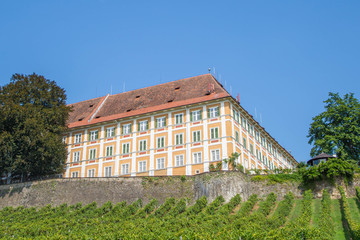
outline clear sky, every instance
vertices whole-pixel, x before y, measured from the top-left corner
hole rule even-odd
[[[113,93],[131,90],[156,84],[207,73],[209,67],[215,68],[215,75],[235,97],[239,92],[241,105],[251,113],[280,144],[290,151],[298,161],[309,160],[310,147],[306,136],[313,117],[324,110],[323,100],[327,99],[328,92],[353,93],[360,99],[360,1],[333,1],[329,0],[305,1],[273,0],[255,1],[131,1],[85,0],[51,1],[5,0],[0,2],[0,85],[7,84],[14,73],[30,74],[34,72],[55,81],[66,90],[69,104],[80,101]]]

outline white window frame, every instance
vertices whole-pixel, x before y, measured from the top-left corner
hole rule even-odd
[[[160,136],[162,137],[157,137],[156,144],[157,144],[157,148],[164,148],[165,146],[165,136]]]
[[[243,146],[246,150],[247,148],[247,142],[245,137],[243,137]]]
[[[96,148],[91,148],[93,149],[89,149],[89,160],[95,160],[96,158]]]
[[[193,142],[200,142],[201,140],[201,130],[196,130],[198,131],[193,131]]]
[[[156,169],[165,169],[165,158],[163,157],[161,158],[157,158],[156,161]]]
[[[112,175],[112,166],[108,166],[104,168],[104,177],[111,177]]]
[[[211,139],[215,139],[219,138],[219,127],[214,127],[216,128],[211,128],[210,131],[210,137]]]
[[[68,137],[64,136],[63,135],[62,142],[66,144],[66,140],[67,138]]]
[[[106,137],[108,138],[116,136],[115,135],[115,127],[110,127],[106,129]]]
[[[179,114],[175,114],[175,123],[176,125],[181,124],[183,124],[183,115],[185,114],[181,113]]]
[[[146,164],[147,166],[147,161],[146,160],[144,161],[139,161],[138,164],[138,172],[146,172],[146,166],[147,168]]]
[[[110,146],[106,146],[106,150],[105,155],[107,157],[113,156],[113,149],[114,149],[112,145]]]
[[[239,142],[240,138],[239,140],[240,136],[239,131],[236,130],[235,133],[235,141],[239,143]]]
[[[80,133],[76,134],[75,135],[74,143],[76,144],[81,143],[82,134]]]
[[[165,125],[166,117],[161,117],[156,119],[157,123],[157,128],[161,128],[165,127]]]
[[[79,171],[75,171],[77,172],[72,172],[71,175],[72,178],[78,178],[79,176]]]
[[[146,151],[147,149],[147,140],[146,139],[144,140],[139,140],[139,151]]]
[[[130,152],[130,144],[128,141],[127,143],[123,143],[122,146],[122,153],[125,154],[129,154]]]
[[[191,112],[192,116],[192,121],[200,121],[201,119],[201,110],[195,110],[197,111],[193,111]]]
[[[95,177],[95,169],[88,169],[88,177]]]
[[[100,131],[97,130],[93,130],[95,131],[90,131],[90,141],[93,141],[98,140],[98,132]]]
[[[121,175],[124,175],[129,174],[129,163],[124,163],[126,164],[121,164]]]
[[[145,121],[140,121],[139,124],[139,131],[147,131],[148,129],[148,120],[143,120]]]
[[[130,123],[128,124],[124,124],[122,127],[123,135],[130,134],[132,132],[131,129],[131,124]]]
[[[212,150],[211,151],[211,161],[219,161],[221,160],[220,153],[220,149],[214,149]]]
[[[73,153],[73,162],[80,162],[80,151],[77,151]]]
[[[184,155],[182,154],[180,155],[176,155],[175,158],[175,167],[184,166]]]
[[[184,143],[184,134],[182,133],[178,134],[176,134],[175,137],[175,145],[183,145]]]
[[[220,107],[211,107],[213,108],[209,108],[209,116],[210,118],[214,118],[218,117],[218,108]]]
[[[202,163],[202,152],[197,152],[193,153],[193,164],[198,164]]]

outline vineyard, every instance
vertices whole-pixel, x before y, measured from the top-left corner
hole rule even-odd
[[[329,194],[324,190],[322,199],[313,199],[312,191],[306,191],[302,199],[295,199],[290,191],[282,201],[277,201],[277,196],[273,193],[262,198],[253,194],[245,203],[238,194],[225,204],[223,196],[218,197],[210,204],[205,197],[200,198],[194,205],[188,207],[186,199],[179,199],[169,198],[160,206],[155,198],[143,207],[141,200],[129,204],[121,202],[114,205],[109,202],[100,207],[93,203],[84,206],[80,203],[72,206],[63,205],[55,207],[47,206],[39,209],[20,207],[16,208],[8,207],[0,210],[0,239],[7,239],[241,239],[309,239],[360,239],[360,213],[359,208],[360,192],[357,188],[357,198],[346,198],[344,190],[340,188],[342,200],[331,200]]]

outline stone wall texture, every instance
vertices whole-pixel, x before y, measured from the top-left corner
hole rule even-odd
[[[0,208],[11,206],[40,207],[49,204],[54,206],[66,203],[70,205],[81,202],[87,204],[95,201],[100,205],[108,201],[115,203],[123,201],[130,203],[140,198],[145,204],[155,197],[161,204],[167,197],[186,198],[192,203],[201,197],[205,195],[211,203],[217,196],[222,195],[227,202],[235,195],[239,193],[243,200],[247,200],[251,194],[257,194],[261,197],[265,196],[274,191],[280,200],[288,191],[292,191],[296,197],[301,198],[304,188],[297,183],[269,184],[266,182],[257,182],[251,181],[251,177],[238,172],[215,172],[189,177],[145,177],[123,178],[103,178],[81,179],[61,179],[38,181],[0,186]],[[314,197],[320,198],[323,189],[327,189],[333,198],[340,198],[336,185],[343,185],[349,197],[355,196],[355,186],[360,186],[360,178],[355,178],[353,182],[346,185],[342,180],[335,180],[332,184],[328,182],[322,182],[313,187]]]

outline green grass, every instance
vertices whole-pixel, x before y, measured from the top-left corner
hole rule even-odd
[[[359,222],[360,222],[360,213],[359,209],[358,200],[355,198],[348,198],[348,201],[351,212],[351,216],[354,221]]]
[[[351,239],[349,237],[349,233],[347,229],[344,229],[343,222],[342,223],[343,218],[340,206],[340,200],[336,199],[332,200],[332,206],[331,216],[333,220],[334,224],[335,231],[335,235],[334,239],[337,240]]]
[[[290,220],[287,222],[295,220],[300,214],[301,206],[301,199],[295,199],[295,207],[293,207],[291,212],[288,218]]]
[[[319,226],[319,221],[321,217],[321,210],[322,208],[321,203],[321,199],[313,199],[312,202],[312,209],[313,215],[312,213],[312,218],[311,223],[312,221],[312,226],[317,227]]]

